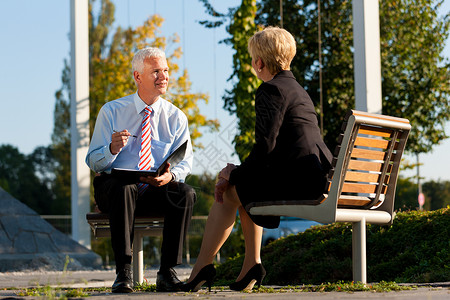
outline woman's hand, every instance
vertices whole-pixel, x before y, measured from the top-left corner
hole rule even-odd
[[[222,178],[219,178],[215,186],[215,201],[220,202],[218,203],[223,203],[223,194],[228,187],[229,187],[229,183],[226,179]]]
[[[219,178],[223,178],[228,181],[229,181],[230,175],[232,171],[237,167],[233,164],[228,163],[226,167],[222,169],[219,173]]]
[[[215,186],[215,200],[220,203],[223,203],[223,193],[228,189],[230,185],[229,180],[231,172],[231,171],[235,169],[237,167],[233,164],[227,164],[227,166],[220,171],[218,176],[218,180]]]

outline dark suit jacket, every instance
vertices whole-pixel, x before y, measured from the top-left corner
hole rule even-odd
[[[282,198],[310,199],[322,193],[325,183],[323,179],[331,165],[332,155],[322,139],[313,103],[307,93],[299,84],[290,71],[281,71],[271,80],[260,85],[256,93],[255,102],[256,119],[255,126],[255,134],[256,142],[246,160],[231,173],[230,183],[236,185],[239,196],[244,207],[252,201],[266,201],[264,195],[275,197],[280,194]],[[257,195],[254,190],[258,185],[266,190],[263,195]],[[276,189],[275,195],[267,191],[268,184],[271,189]]]

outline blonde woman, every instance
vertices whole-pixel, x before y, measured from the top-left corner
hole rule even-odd
[[[255,135],[256,141],[249,155],[240,166],[229,164],[220,172],[215,192],[216,201],[212,206],[207,222],[200,252],[196,263],[188,280],[181,289],[188,291],[196,291],[206,282],[210,288],[216,272],[212,264],[214,257],[228,237],[233,227],[238,209],[245,241],[245,257],[241,271],[236,281],[230,285],[230,290],[251,290],[255,283],[259,286],[267,273],[261,263],[260,251],[263,227],[276,228],[279,224],[279,217],[250,215],[249,210],[254,202],[300,201],[304,199],[316,199],[323,192],[332,157],[331,153],[322,140],[313,103],[307,93],[298,83],[290,70],[290,64],[296,53],[296,44],[292,35],[283,28],[269,27],[252,36],[247,45],[252,58],[252,66],[258,78],[263,81],[255,94]]]

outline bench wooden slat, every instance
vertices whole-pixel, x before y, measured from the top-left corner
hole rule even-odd
[[[359,171],[364,171],[381,172],[381,169],[383,164],[382,163],[372,162],[353,160],[352,159],[349,163],[348,169],[350,170]],[[389,164],[387,171],[388,175],[392,170],[393,164]]]
[[[348,169],[355,170],[371,171],[376,172],[381,172],[382,167],[383,163],[367,161],[355,160],[350,160],[349,162]]]
[[[360,182],[368,183],[372,183],[372,185],[374,185],[378,183],[379,174],[366,173],[358,172],[347,172],[346,174],[344,186],[347,188],[342,190],[342,192],[356,193],[361,192],[359,189],[356,191],[352,188],[352,190],[348,190],[351,189],[350,185],[356,183],[363,184]],[[330,191],[332,181],[330,180],[326,183],[325,193],[327,193]],[[390,184],[389,183],[390,176],[388,174],[385,178],[384,183],[386,185]],[[371,187],[370,190],[371,192],[368,193],[373,193],[373,189]],[[383,191],[387,190],[384,187]],[[365,176],[361,175],[365,173]],[[347,182],[349,181],[355,181],[353,182]],[[367,192],[365,191],[364,191],[365,194]]]
[[[360,146],[362,146],[374,148],[386,149],[388,146],[389,145],[389,141],[388,140],[384,140],[371,138],[362,137],[358,136],[355,141],[355,145]]]
[[[380,174],[374,173],[367,173],[351,171],[346,172],[345,181],[367,182],[377,183],[379,179]]]
[[[361,125],[359,130],[359,134],[371,135],[388,138],[391,137],[394,130],[385,128],[376,127],[364,125]]]
[[[386,153],[384,151],[370,150],[368,149],[354,148],[351,154],[351,157],[354,158],[360,158],[374,160],[384,160],[385,156]]]
[[[338,201],[338,207],[357,206],[362,206],[360,207],[367,205],[371,202],[371,199],[346,199],[340,198]]]
[[[340,192],[345,193],[375,193],[378,185],[374,184],[370,184],[352,183],[347,183],[347,182],[343,184],[342,191]]]

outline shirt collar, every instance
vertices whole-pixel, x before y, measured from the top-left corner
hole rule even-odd
[[[134,101],[136,109],[137,114],[139,114],[147,107],[146,103],[142,100],[138,94],[138,92],[137,91],[134,95]],[[150,106],[153,115],[157,113],[161,106],[162,99],[160,96],[159,99],[151,105]]]

